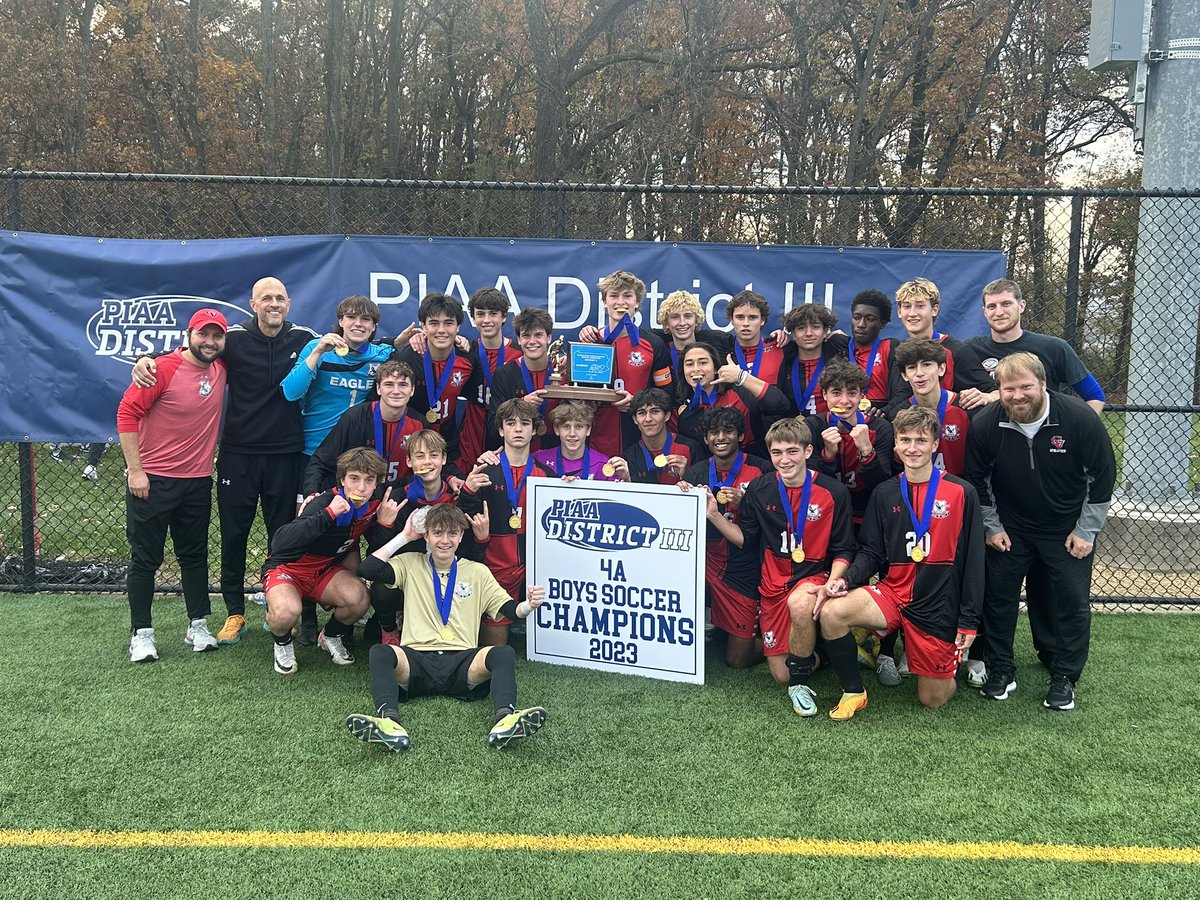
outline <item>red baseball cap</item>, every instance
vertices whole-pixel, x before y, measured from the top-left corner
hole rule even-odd
[[[224,315],[215,309],[207,308],[196,311],[191,318],[188,325],[188,331],[200,329],[208,325],[217,325],[224,332],[228,331],[227,321]]]

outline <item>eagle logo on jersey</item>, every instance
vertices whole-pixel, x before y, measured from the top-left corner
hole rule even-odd
[[[463,376],[462,372],[457,370],[452,373],[451,379],[451,383],[455,386],[461,386],[463,382]]]
[[[819,521],[822,516],[821,506],[816,503],[809,503],[807,510],[807,521]]]
[[[638,367],[644,366],[646,363],[645,357],[641,351],[632,351],[629,355],[628,362],[631,366]]]
[[[208,397],[212,392],[212,386],[206,375],[200,377],[198,392],[200,397]]]
[[[765,648],[772,649],[776,647],[778,642],[774,631],[768,631],[763,634],[763,641]]]
[[[472,596],[472,589],[470,584],[466,582],[459,582],[456,586],[454,593],[455,598],[460,599],[468,598]]]
[[[950,510],[950,506],[947,500],[941,499],[936,499],[933,504],[932,515],[934,518],[943,519],[949,515]]]
[[[951,441],[959,440],[960,432],[957,425],[949,424],[945,426],[942,437],[946,440]]]

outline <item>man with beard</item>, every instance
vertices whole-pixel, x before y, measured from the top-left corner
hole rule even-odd
[[[1090,587],[1094,542],[1106,518],[1115,479],[1115,459],[1111,439],[1099,418],[1082,401],[1047,389],[1045,370],[1036,355],[1022,352],[1003,358],[995,371],[1001,401],[978,412],[968,433],[967,472],[980,497],[986,534],[987,578],[983,618],[989,674],[981,693],[992,700],[1005,701],[1016,689],[1013,643],[1021,582],[1035,561],[1041,561],[1050,579],[1048,665],[1052,681],[1043,705],[1052,710],[1074,709],[1076,684],[1086,661],[1090,635]]]
[[[160,359],[155,387],[143,390],[131,385],[121,400],[117,415],[118,434],[128,469],[127,530],[131,548],[128,590],[132,624],[130,662],[149,662],[159,659],[150,615],[155,576],[163,558],[168,527],[180,569],[189,624],[184,641],[196,652],[218,649],[218,641],[208,630],[208,529],[211,513],[213,460],[226,384],[226,369],[217,359],[225,348],[227,324],[221,312],[205,308],[192,315],[187,328],[187,347]]]

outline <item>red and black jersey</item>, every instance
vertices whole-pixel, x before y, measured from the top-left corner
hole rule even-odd
[[[522,577],[526,556],[526,525],[527,481],[524,475],[524,466],[512,466],[512,472],[517,499],[515,508],[509,501],[505,478],[501,464],[484,468],[491,483],[474,493],[464,487],[458,498],[458,507],[469,516],[477,515],[487,506],[490,524],[490,535],[487,541],[480,543],[474,539],[472,531],[468,530],[464,539],[464,556],[484,563],[502,584],[512,584]],[[534,460],[529,477],[555,477],[553,473]],[[516,513],[521,521],[516,526],[509,521]]]
[[[766,454],[763,439],[768,428],[776,421],[789,415],[788,402],[779,389],[769,382],[757,396],[744,386],[726,386],[719,388],[716,402],[709,405],[704,404],[703,396],[694,406],[691,402],[695,390],[688,391],[673,415],[669,426],[685,437],[696,442],[700,447],[704,446],[704,437],[701,422],[704,412],[714,407],[728,407],[736,409],[742,414],[743,424],[742,448],[748,452],[761,456]]]
[[[735,338],[731,342],[731,354],[737,364],[746,371],[769,384],[776,384],[784,359],[784,350],[773,341],[761,336],[759,343],[748,347],[742,347]]]
[[[932,337],[947,350],[946,370],[940,381],[944,389],[958,391],[973,388],[986,392],[995,390],[995,382],[982,366],[976,349],[961,341],[935,331]],[[894,418],[895,413],[904,407],[912,396],[912,389],[897,367],[892,367],[889,384],[888,418]]]
[[[860,532],[860,547],[845,577],[852,588],[866,584],[875,574],[900,596],[912,598],[902,614],[925,632],[951,642],[959,629],[974,632],[978,627],[984,592],[984,536],[979,499],[973,487],[955,475],[941,475],[934,499],[928,532],[919,542],[925,558],[915,563],[910,555],[917,541],[911,516],[902,498],[900,475],[879,486],[871,496]],[[918,519],[923,512],[929,482],[909,485],[909,501]]]
[[[861,523],[872,490],[891,477],[893,470],[894,442],[892,425],[880,416],[865,421],[870,435],[873,451],[868,458],[862,459],[849,433],[849,425],[832,414],[821,416],[810,416],[805,420],[813,436],[813,454],[810,461],[819,471],[836,478],[846,486],[850,493],[856,524]],[[838,452],[833,459],[826,458],[822,434],[826,429],[836,424],[843,438],[838,446]],[[861,413],[856,413],[856,418],[864,418]]]
[[[414,392],[409,404],[410,413],[425,422],[425,427],[437,430],[447,442],[447,460],[454,461],[459,458],[459,439],[458,406],[459,399],[469,394],[469,387],[475,375],[475,366],[471,354],[454,351],[452,356],[442,361],[431,360],[433,384],[427,391],[425,371],[425,356],[407,348],[396,353],[393,357],[408,364],[414,373]],[[435,390],[439,381],[443,378],[447,365],[451,366],[450,375],[436,403],[431,404],[428,395],[430,390]],[[431,408],[436,409],[437,421],[430,424],[426,416]]]
[[[741,514],[740,494],[742,489],[761,475],[775,471],[767,460],[741,452],[728,469],[723,469],[717,466],[714,458],[694,464],[686,469],[681,480],[692,485],[707,485],[718,501],[718,510],[730,521],[739,522]],[[707,549],[706,554],[706,577],[708,581],[718,580],[723,576],[729,556],[743,552],[742,548],[731,545],[716,527],[710,523],[706,526]],[[720,492],[724,488],[739,498],[737,503],[720,503]]]
[[[844,485],[827,475],[810,469],[812,484],[807,506],[802,508],[803,487],[784,487],[791,506],[793,523],[804,526],[802,541],[805,559],[797,564],[790,555],[797,545],[780,498],[780,477],[776,474],[765,474],[749,484],[742,500],[740,524],[743,535],[743,554],[731,556],[726,567],[724,582],[748,597],[781,598],[798,582],[806,578],[827,573],[835,560],[852,561],[855,549],[850,496]]]
[[[934,463],[939,469],[961,477],[966,477],[966,452],[967,434],[970,422],[970,414],[959,405],[957,392],[949,391],[942,387],[942,395],[945,401],[945,405],[941,419],[941,435],[938,448],[934,456]],[[916,399],[912,398],[909,405],[916,405]],[[901,465],[897,457],[895,461],[897,469]]]
[[[521,352],[505,338],[502,348],[487,349],[477,340],[472,343],[474,375],[463,398],[467,404],[459,432],[459,455],[458,464],[461,471],[469,472],[487,445],[486,434],[491,393],[491,383],[496,371],[507,362],[521,358]]]
[[[378,431],[376,421],[379,401],[354,405],[343,413],[310,458],[303,477],[302,493],[306,496],[326,490],[336,484],[337,457],[346,451],[358,447],[371,447],[389,463],[383,482],[392,483],[406,478],[411,474],[406,448],[409,437],[424,427],[424,421],[417,415],[406,414],[396,422],[380,421]]]
[[[300,561],[315,566],[324,561],[327,569],[340,563],[352,549],[358,546],[360,538],[367,534],[369,543],[380,546],[394,535],[396,528],[379,525],[375,519],[380,500],[378,494],[357,510],[353,509],[335,517],[328,508],[333,498],[341,493],[341,489],[333,488],[312,499],[297,518],[277,529],[271,541],[270,554],[264,566],[264,572],[281,565]]]
[[[700,458],[707,455],[707,451],[689,439],[668,432],[669,445],[660,450],[648,449],[641,440],[626,448],[622,456],[628,464],[632,483],[672,485],[678,483],[682,479],[683,471]],[[658,454],[667,455],[681,455],[687,459],[687,464],[681,468],[669,467],[658,469],[653,461]]]
[[[484,445],[490,449],[498,449],[501,445],[496,418],[496,412],[501,404],[510,399],[523,399],[530,390],[539,390],[549,386],[550,366],[540,370],[531,370],[522,364],[522,357],[518,355],[517,359],[500,367],[494,378],[487,418],[487,436]],[[546,399],[539,407],[539,414],[546,432],[542,435],[535,434],[530,445],[530,453],[558,446],[559,441],[549,421],[549,414],[556,408],[560,401],[556,399]]]
[[[635,394],[649,387],[662,388],[672,395],[673,375],[670,356],[663,341],[646,329],[637,328],[638,344],[634,346],[628,332],[621,330],[610,343],[615,348],[613,388]],[[623,450],[638,439],[638,431],[629,413],[620,413],[612,404],[602,404],[597,408],[589,443],[599,451],[611,457],[621,455]]]
[[[892,338],[879,338],[877,349],[871,344],[857,346],[851,337],[847,350],[847,356],[865,373],[869,373],[866,396],[876,408],[884,408],[888,405],[891,365],[891,357],[895,342]],[[872,349],[876,350],[872,360]]]
[[[828,406],[819,385],[820,372],[831,359],[846,357],[846,339],[840,335],[833,335],[823,344],[820,358],[808,360],[799,360],[796,346],[793,342],[785,348],[783,361],[779,371],[777,383],[787,402],[789,414],[794,416],[821,415],[828,413]],[[811,384],[811,391],[806,402],[804,396]]]

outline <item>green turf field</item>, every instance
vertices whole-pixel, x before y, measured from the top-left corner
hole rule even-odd
[[[1200,701],[1186,676],[1200,667],[1200,618],[1180,615],[1097,615],[1092,657],[1075,713],[1053,714],[1040,708],[1046,683],[1021,628],[1019,692],[1008,704],[989,703],[965,689],[940,713],[917,708],[912,684],[885,691],[868,679],[872,705],[851,723],[797,719],[763,668],[733,673],[710,655],[709,685],[698,687],[519,662],[520,699],[548,707],[549,725],[525,745],[494,752],[484,745],[489,705],[425,699],[404,710],[414,747],[396,756],[354,741],[340,724],[348,713],[368,708],[365,660],[340,670],[316,649],[299,648],[300,673],[289,680],[273,674],[259,608],[251,608],[253,629],[237,647],[197,656],[182,644],[183,610],[178,597],[155,604],[161,662],[135,667],[126,662],[128,612],[122,597],[0,596],[0,897],[798,897],[817,889],[832,897],[1200,897],[1200,805],[1195,750]],[[1088,846],[1159,848],[1171,862],[1067,862]],[[800,839],[767,853],[759,845],[721,840],[759,838]],[[830,672],[815,681],[824,707],[836,696]],[[180,845],[129,849],[130,840]]]

